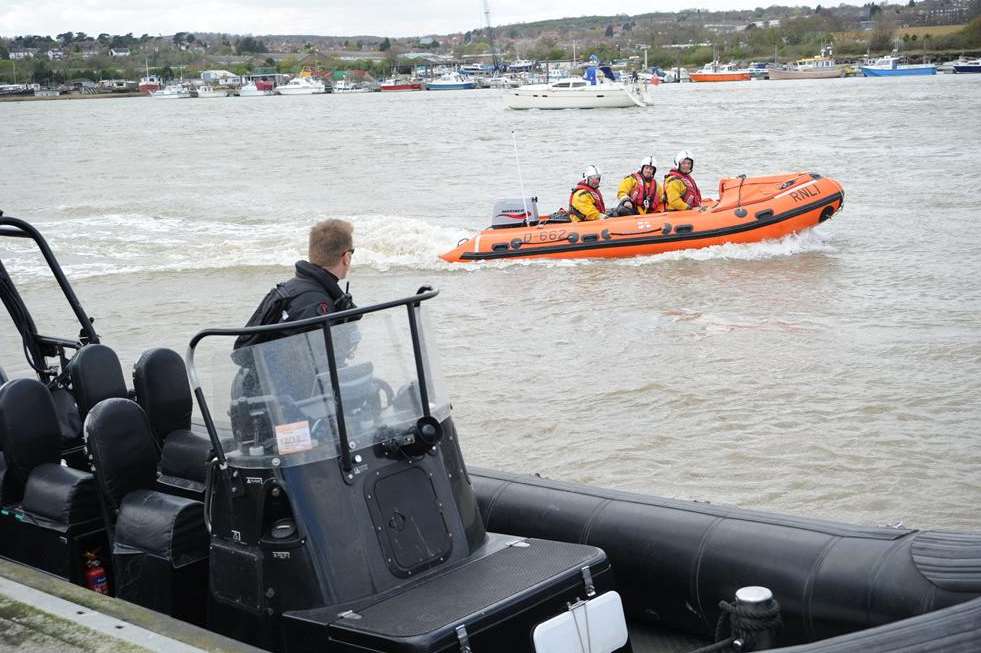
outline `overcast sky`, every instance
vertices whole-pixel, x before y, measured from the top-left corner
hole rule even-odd
[[[333,0],[145,0],[0,0],[0,35],[9,36],[24,34],[53,35],[68,31],[82,31],[88,33],[169,35],[179,31],[222,32],[244,34],[286,34],[407,36],[451,33],[481,27],[484,21],[482,0]],[[628,0],[489,0],[492,23],[503,24],[585,15],[635,14],[650,11],[675,11],[686,8],[699,8],[715,10],[752,8],[772,4],[773,0],[685,0],[680,4],[661,2],[647,5]],[[818,4],[790,0],[789,5]]]

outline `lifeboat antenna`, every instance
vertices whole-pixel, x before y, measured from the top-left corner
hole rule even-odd
[[[515,155],[516,164],[519,180],[519,184],[524,212],[524,222],[526,226],[529,220],[530,214],[526,196],[518,151],[515,131],[512,127],[511,131],[513,147]]]

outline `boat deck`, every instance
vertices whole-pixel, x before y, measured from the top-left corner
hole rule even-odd
[[[221,651],[231,653],[257,653],[261,650],[138,606],[95,593],[34,569],[0,558],[0,653],[27,651],[35,653],[193,653],[208,651]],[[630,624],[630,632],[634,653],[687,653],[709,642],[688,635],[665,633],[643,625]]]

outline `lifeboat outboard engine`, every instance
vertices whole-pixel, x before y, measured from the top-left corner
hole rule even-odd
[[[505,199],[499,200],[494,204],[491,225],[493,229],[535,225],[539,223],[539,216],[537,204],[537,197],[526,197],[528,198]]]

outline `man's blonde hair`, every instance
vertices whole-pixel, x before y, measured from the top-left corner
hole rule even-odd
[[[339,219],[327,219],[318,223],[311,228],[309,239],[309,249],[308,260],[315,265],[326,268],[332,267],[338,263],[345,252],[353,248],[353,226],[349,222]]]

